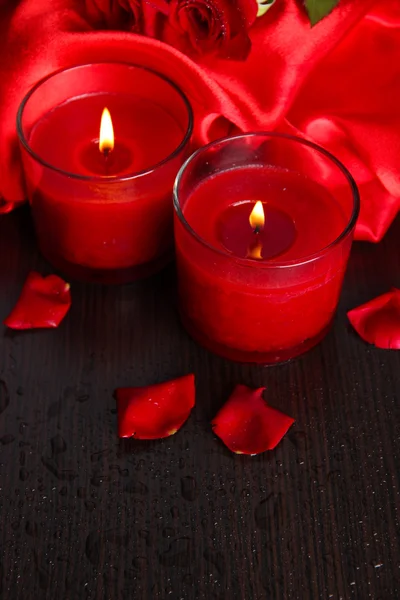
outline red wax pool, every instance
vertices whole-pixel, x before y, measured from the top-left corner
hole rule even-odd
[[[68,70],[54,76],[55,81],[62,76],[63,82],[42,97],[47,110],[39,110],[40,102],[36,97],[41,91],[40,86],[28,96],[21,120],[24,131],[23,158],[27,185],[40,249],[47,259],[70,277],[108,283],[129,281],[157,270],[170,257],[173,245],[172,216],[172,187],[175,176],[185,157],[186,142],[190,136],[190,109],[179,91],[157,74],[135,66],[109,63],[102,65],[85,65],[71,70],[71,83],[67,78]],[[116,140],[112,151],[100,152],[99,135],[101,116],[104,108],[109,108]],[[67,89],[71,97],[59,97],[58,88]],[[51,86],[51,79],[44,81],[43,88]],[[54,95],[54,106],[46,99]]]
[[[180,308],[184,325],[192,336],[208,349],[234,360],[269,363],[285,360],[303,352],[321,339],[331,322],[337,305],[351,242],[351,235],[345,243],[331,246],[347,227],[349,218],[343,207],[325,186],[300,173],[266,165],[255,164],[225,170],[203,179],[190,190],[187,182],[187,193],[180,203],[182,215],[177,214],[175,221],[175,234],[179,281]],[[261,201],[265,216],[265,223],[259,231],[250,225],[249,217],[257,201]]]

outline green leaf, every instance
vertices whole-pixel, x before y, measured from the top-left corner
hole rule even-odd
[[[340,0],[305,0],[305,4],[310,20],[312,26],[316,25],[316,24],[330,13],[338,4]]]
[[[272,6],[275,2],[277,0],[257,0],[258,8],[257,17],[260,17],[264,15]]]

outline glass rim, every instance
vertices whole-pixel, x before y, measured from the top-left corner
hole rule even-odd
[[[182,165],[175,179],[173,190],[173,202],[175,211],[180,221],[189,234],[208,249],[247,267],[255,269],[265,269],[284,268],[303,265],[315,261],[336,246],[350,234],[356,225],[360,209],[360,198],[357,184],[348,169],[331,153],[313,142],[288,134],[276,132],[260,132],[256,131],[222,138],[211,142],[195,151]],[[350,218],[346,226],[338,237],[315,253],[296,259],[277,261],[257,261],[247,258],[241,258],[211,244],[201,237],[189,224],[183,214],[179,200],[179,189],[184,172],[196,158],[210,148],[238,140],[252,137],[271,137],[280,138],[307,146],[315,150],[329,159],[336,165],[345,177],[351,189],[353,201],[353,206]]]
[[[136,63],[120,61],[101,61],[97,62],[82,63],[59,69],[40,79],[26,94],[21,102],[17,112],[16,125],[18,138],[22,145],[32,158],[43,166],[72,179],[100,183],[109,183],[129,181],[141,177],[148,175],[160,168],[176,157],[183,149],[189,141],[193,132],[194,122],[194,116],[191,104],[187,96],[178,85],[166,76],[151,68]],[[186,108],[188,121],[186,130],[182,139],[178,146],[167,157],[147,168],[121,176],[117,175],[106,176],[96,175],[84,175],[67,171],[52,164],[45,160],[37,153],[32,149],[24,133],[22,122],[24,110],[30,99],[39,88],[45,83],[60,74],[86,67],[97,66],[109,66],[113,65],[131,67],[148,72],[163,80],[172,88],[176,91],[183,101]]]

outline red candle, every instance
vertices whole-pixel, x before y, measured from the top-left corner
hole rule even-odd
[[[175,234],[179,281],[180,309],[184,325],[193,337],[212,351],[234,360],[266,363],[286,360],[306,350],[319,341],[329,327],[336,309],[351,243],[358,206],[358,199],[354,183],[344,167],[316,147],[292,138],[252,134],[215,143],[195,154],[180,172],[175,188]],[[272,139],[272,150],[265,145],[260,152],[260,141]],[[309,161],[299,160],[303,150],[307,151]]]
[[[191,109],[185,97],[173,84],[154,72],[133,65],[106,63],[78,67],[61,71],[37,85],[24,100],[19,113],[19,128],[27,187],[40,249],[47,259],[70,277],[106,283],[125,282],[154,272],[170,258],[173,244],[171,195],[174,178],[185,157],[192,126]]]

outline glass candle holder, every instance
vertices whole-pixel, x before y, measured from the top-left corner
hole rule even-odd
[[[188,99],[176,85],[158,73],[138,65],[119,63],[98,63],[78,66],[62,70],[40,81],[25,97],[18,112],[17,123],[28,197],[31,205],[39,247],[46,259],[69,278],[105,283],[125,283],[151,274],[160,269],[173,255],[173,223],[172,190],[175,176],[187,156],[193,124],[192,110]]]
[[[214,142],[194,153],[181,168],[174,185],[175,240],[178,275],[180,313],[185,328],[193,338],[212,352],[236,361],[270,364],[290,359],[308,350],[324,337],[333,319],[337,306],[359,209],[359,197],[356,184],[347,170],[335,157],[313,143],[290,136],[271,133],[251,133]]]

